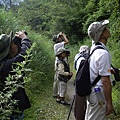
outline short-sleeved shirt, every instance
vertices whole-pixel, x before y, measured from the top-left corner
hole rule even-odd
[[[63,41],[64,42],[56,43],[54,46],[54,54],[56,55],[57,50],[61,47],[64,47],[65,42]],[[57,68],[56,69],[56,65],[58,58],[57,56],[55,59],[55,72]]]
[[[109,76],[111,75],[110,71],[111,67],[111,57],[106,47],[103,43],[100,44],[103,44],[98,46],[101,46],[105,49],[98,49],[94,51],[90,58],[90,77],[92,83],[98,75],[98,74],[102,76]],[[102,82],[102,80],[98,80],[100,81],[96,84],[99,85],[103,85]],[[92,50],[97,46],[93,45],[92,44],[91,51],[92,53]]]
[[[86,60],[85,59],[84,57],[78,57],[82,54],[79,53],[75,55],[74,62],[74,66],[76,69],[78,71],[80,64],[82,60]],[[76,61],[76,65],[75,63]]]
[[[64,42],[56,43],[54,46],[54,52],[56,55],[57,50],[61,47],[64,47],[65,42],[63,41]]]

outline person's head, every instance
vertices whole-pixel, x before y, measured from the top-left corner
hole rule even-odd
[[[21,38],[20,38],[15,35],[13,38],[13,42],[18,46],[19,49],[21,46]],[[24,30],[21,30],[21,32],[24,32],[27,37],[28,33]],[[20,32],[20,31],[19,30],[19,32]]]
[[[15,42],[13,35],[13,31],[12,33],[11,31],[9,35],[3,34],[0,35],[0,61],[1,61],[6,58],[9,58],[10,56],[10,58],[15,56],[19,51],[19,44],[18,43],[20,42]],[[22,31],[21,31],[17,32],[18,33],[14,36],[18,36],[17,35],[19,32],[20,34],[21,35],[25,33]],[[21,36],[23,37],[25,37],[25,35]]]
[[[56,55],[58,58],[62,58],[63,59],[69,55],[70,55],[70,51],[67,49],[63,47],[61,47],[57,50]]]
[[[63,36],[59,33],[58,35],[54,35],[53,37],[53,41],[56,43],[58,43],[64,41],[64,40]]]
[[[20,52],[21,46],[21,40],[24,38],[26,38],[28,33],[24,30],[22,30],[18,32],[17,31],[11,42],[10,48],[9,57],[11,57],[11,58],[15,56]]]
[[[109,24],[109,20],[103,20],[105,21],[98,22],[94,22],[91,24],[90,25],[88,28],[88,35],[92,38],[92,42],[96,44],[96,43],[100,41],[104,43],[106,46],[107,40],[110,36],[110,32],[108,28],[107,29],[107,24]]]
[[[0,61],[1,61],[8,56],[10,49],[10,47],[13,35],[13,31],[12,33],[11,31],[9,35],[3,34],[0,35]]]
[[[89,47],[85,45],[82,45],[79,50],[80,53],[88,53],[89,49]]]

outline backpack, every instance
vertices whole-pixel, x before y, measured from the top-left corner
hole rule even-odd
[[[96,46],[93,50],[91,54],[90,55],[90,50],[88,53],[88,57],[84,60],[81,61],[79,68],[76,74],[75,81],[75,86],[76,92],[79,96],[83,97],[90,94],[91,93],[91,89],[95,84],[96,86],[96,83],[100,80],[101,76],[99,74],[91,85],[90,78],[89,63],[89,59],[90,57],[96,49],[104,49],[104,48],[100,46]]]

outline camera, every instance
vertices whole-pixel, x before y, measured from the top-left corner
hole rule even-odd
[[[57,37],[62,39],[63,42],[64,40],[64,39],[63,35],[60,34],[58,34]],[[63,32],[61,33],[63,34]]]
[[[16,36],[14,36],[13,41],[19,48],[21,44],[21,38],[20,38]],[[28,34],[24,29],[23,32],[26,34],[24,35],[28,35]]]

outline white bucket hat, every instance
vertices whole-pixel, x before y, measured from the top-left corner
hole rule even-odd
[[[88,28],[88,34],[92,39],[94,43],[97,43],[98,42],[101,35],[107,24],[109,24],[109,20],[103,20],[105,21],[97,22],[93,22]]]
[[[79,50],[80,53],[83,52],[87,53],[89,51],[89,47],[85,45],[82,45]]]
[[[68,54],[70,54],[70,51],[67,49],[63,47],[61,47],[57,50],[56,55],[57,56],[61,54],[61,53],[66,52]]]

